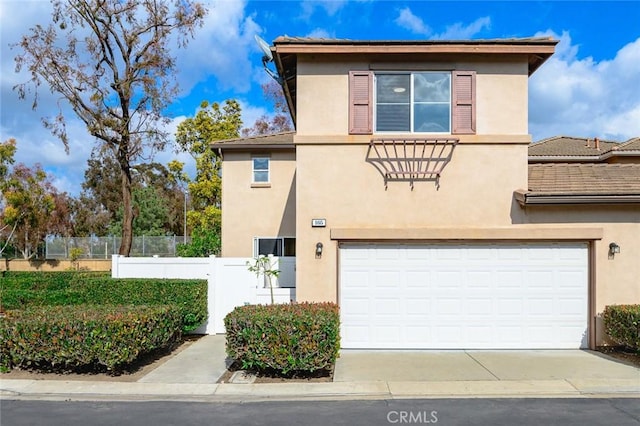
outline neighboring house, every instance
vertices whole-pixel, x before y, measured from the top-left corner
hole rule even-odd
[[[296,300],[339,302],[341,314],[341,343],[343,348],[440,349],[565,348],[592,347],[606,342],[599,317],[606,304],[640,302],[640,213],[637,185],[630,184],[614,194],[616,179],[598,188],[605,193],[580,193],[602,177],[601,168],[580,165],[527,165],[531,139],[528,133],[528,77],[553,54],[557,41],[546,38],[450,41],[361,41],[279,37],[271,49],[297,132],[217,142],[211,145],[222,154],[222,256],[270,254],[296,257]],[[635,165],[612,165],[618,173],[640,176]],[[585,178],[560,186],[576,170]],[[609,244],[616,242],[621,252],[609,255]]]
[[[640,137],[633,138],[623,143],[601,140],[598,138],[580,138],[564,136],[556,136],[532,144],[529,148],[529,162],[541,163],[554,162],[611,163],[640,163]]]

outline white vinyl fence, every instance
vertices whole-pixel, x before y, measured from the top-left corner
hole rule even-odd
[[[206,258],[128,257],[112,255],[112,278],[119,278],[208,279],[208,305],[209,319],[194,333],[216,334],[225,332],[223,320],[226,315],[236,307],[248,304],[271,304],[271,293],[264,276],[258,276],[248,270],[247,263],[252,258],[229,258],[213,256]],[[272,258],[275,263],[274,269],[281,270],[278,280],[273,280],[274,299],[276,303],[288,303],[295,300],[295,257]]]

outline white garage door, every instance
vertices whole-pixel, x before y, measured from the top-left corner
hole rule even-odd
[[[354,244],[340,245],[340,281],[341,343],[343,348],[432,349],[491,349],[578,348],[587,346],[588,288],[588,251],[586,243],[504,244],[437,244],[433,245],[391,244]]]

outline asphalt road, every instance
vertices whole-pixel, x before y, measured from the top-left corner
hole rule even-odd
[[[38,425],[57,426],[92,425],[149,425],[153,426],[174,425],[278,425],[388,425],[419,424],[442,425],[510,425],[523,426],[558,425],[567,426],[602,425],[613,426],[640,425],[640,399],[458,399],[390,400],[302,402],[249,402],[241,403],[217,402],[98,402],[0,401],[0,425],[5,426]]]

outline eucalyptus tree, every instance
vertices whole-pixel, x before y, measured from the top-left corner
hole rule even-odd
[[[33,97],[33,108],[37,107],[39,86],[45,84],[53,94],[60,96],[71,109],[71,113],[61,105],[56,116],[43,118],[44,125],[61,140],[67,152],[69,148],[68,137],[65,124],[70,114],[82,121],[97,143],[112,151],[119,166],[123,213],[121,255],[128,255],[131,249],[133,225],[132,185],[131,166],[144,155],[164,147],[169,137],[163,129],[163,122],[167,121],[162,112],[177,93],[177,83],[175,79],[176,59],[171,53],[173,44],[184,47],[204,20],[207,11],[202,4],[194,0],[52,0],[52,21],[46,25],[35,25],[16,45],[21,51],[15,58],[17,71],[26,70],[31,78],[14,87],[21,98]]]

